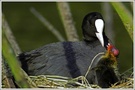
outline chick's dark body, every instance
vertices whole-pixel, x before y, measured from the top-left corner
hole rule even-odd
[[[50,75],[57,75],[71,77],[76,77],[81,75],[85,75],[86,72],[91,62],[95,55],[99,54],[98,53],[106,51],[104,47],[102,47],[99,41],[97,41],[94,43],[87,42],[81,41],[79,42],[60,42],[46,45],[40,48],[33,50],[29,52],[24,53],[19,56],[20,59],[23,64],[22,64],[23,69],[30,75]]]

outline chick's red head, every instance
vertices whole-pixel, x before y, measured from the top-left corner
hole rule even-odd
[[[109,44],[108,43],[107,50],[111,53],[116,57],[119,55],[119,50],[114,47],[113,45]]]

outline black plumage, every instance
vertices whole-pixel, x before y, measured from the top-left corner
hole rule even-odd
[[[86,73],[87,69],[91,62],[91,59],[97,54],[105,51],[105,48],[102,47],[98,41],[94,43],[86,43],[85,41],[82,41],[78,42],[60,42],[46,45],[42,47],[32,51],[21,54],[19,57],[22,62],[23,67],[28,74],[31,75],[51,74],[59,75],[63,76],[72,77],[76,77],[82,75],[83,75]]]
[[[22,66],[22,67],[28,74],[29,75],[57,75],[69,77],[73,77],[71,78],[77,77],[82,75],[85,76],[88,69],[93,59],[97,54],[99,54],[99,56],[94,60],[96,63],[94,64],[95,63],[91,64],[95,67],[96,65],[97,67],[97,61],[98,63],[103,55],[98,53],[103,53],[107,51],[106,50],[109,43],[110,44],[108,39],[104,32],[100,33],[104,36],[101,38],[97,37],[96,33],[99,33],[95,24],[96,20],[102,24],[104,23],[103,17],[102,17],[100,13],[96,12],[94,12],[87,14],[84,18],[82,23],[82,27],[84,39],[83,41],[73,42],[69,41],[65,42],[60,42],[49,44],[34,50],[20,54],[18,57],[21,62]],[[91,72],[96,72],[92,70],[88,73],[87,78],[90,83],[95,83],[101,86],[102,87],[109,87],[110,85],[108,81],[102,81],[106,84],[103,85],[97,82],[96,80],[99,76],[93,75],[95,74]],[[113,83],[117,81],[119,81],[113,77],[116,77],[117,79],[117,75],[115,75],[114,70],[102,66],[101,71],[112,70],[106,74],[107,76],[108,74],[109,78],[114,78],[114,79]],[[103,41],[101,40],[102,41],[99,40],[103,38]],[[100,73],[100,71],[97,71],[97,73]],[[104,25],[103,28],[101,29],[104,29]],[[115,51],[117,51],[116,48]],[[113,72],[114,74],[114,75],[112,74]]]

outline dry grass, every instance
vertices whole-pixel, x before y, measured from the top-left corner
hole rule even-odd
[[[97,85],[93,85],[89,84],[86,78],[82,76],[78,77],[73,79],[65,77],[48,75],[42,75],[38,76],[30,76],[30,78],[31,78],[33,82],[35,82],[38,87],[41,88],[101,88]],[[126,88],[133,88],[133,80],[135,79],[131,78],[123,78],[122,80],[116,83],[109,88],[123,88],[121,89]],[[78,82],[81,80],[83,82]]]
[[[59,76],[49,75],[40,75],[38,76],[30,76],[31,80],[36,84],[38,88],[101,88],[97,85],[92,85],[88,83],[87,79],[83,76],[82,76],[75,78],[71,79],[71,78]],[[133,83],[134,79],[132,78],[126,78],[116,83],[109,88],[123,88],[121,89],[125,88],[123,89],[128,88],[133,88]],[[2,88],[3,88],[7,87],[5,85],[5,80],[7,79],[3,78],[2,81]],[[81,81],[83,82],[78,82]]]
[[[125,80],[121,80],[119,83],[115,83],[114,86],[113,84],[111,88],[119,88],[124,89],[129,88],[133,88],[133,83],[134,79],[132,78],[126,78]]]
[[[101,88],[99,86],[95,85],[90,85],[87,80],[84,76],[80,76],[76,78],[71,79],[73,78],[71,78],[59,76],[51,75],[40,75],[38,76],[30,76],[30,78],[31,78],[33,82],[35,82],[36,85],[40,88]],[[78,82],[81,81],[83,82]]]
[[[76,78],[72,78],[59,76],[53,75],[41,75],[37,76],[29,76],[32,81],[36,84],[38,88],[101,88],[97,85],[93,85],[89,84],[87,80],[84,76],[80,76]],[[122,74],[122,80],[112,85],[110,88],[118,88],[116,89],[120,88],[122,89],[133,88],[134,81],[133,76],[133,74],[131,70],[128,70],[128,73],[127,71]],[[5,80],[7,79],[3,77],[5,76],[3,76],[2,81],[2,87],[5,88],[7,84],[6,84]],[[130,75],[129,73],[130,71]]]

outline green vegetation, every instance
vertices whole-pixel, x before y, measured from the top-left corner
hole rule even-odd
[[[4,35],[1,36],[3,36],[2,39],[2,44],[3,48],[2,49],[2,53],[11,70],[13,75],[15,79],[17,84],[18,84],[19,87],[26,88],[33,87],[35,86],[30,85],[27,81],[28,76],[27,78],[26,76],[22,70],[18,62],[14,53],[9,44]]]
[[[123,3],[115,2],[113,2],[111,3],[114,8],[117,12],[121,19],[125,27],[129,34],[131,39],[133,40],[133,17],[131,13],[130,11],[129,13],[129,11]]]

